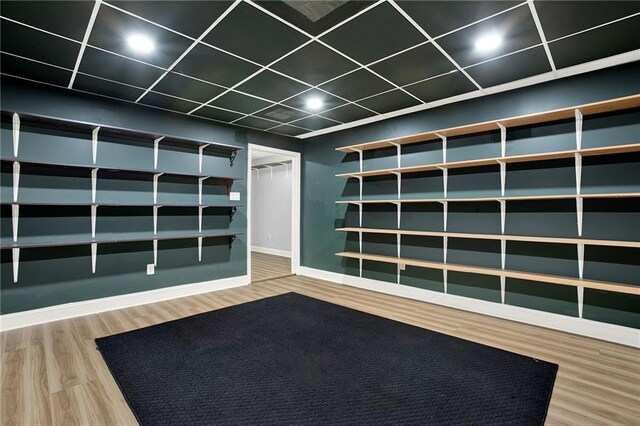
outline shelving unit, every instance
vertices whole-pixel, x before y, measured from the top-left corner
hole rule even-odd
[[[178,138],[168,135],[148,134],[122,128],[2,111],[3,124],[11,122],[11,149],[13,156],[8,156],[7,145],[3,146],[2,171],[11,177],[11,189],[6,187],[0,204],[5,208],[11,206],[11,237],[4,236],[0,249],[12,249],[14,283],[18,281],[20,250],[24,248],[55,247],[78,245],[91,245],[92,259],[92,273],[96,271],[97,245],[139,241],[153,241],[154,266],[157,262],[158,240],[198,239],[198,261],[202,260],[202,238],[228,238],[230,247],[234,239],[244,233],[238,232],[203,229],[203,210],[209,208],[228,209],[230,222],[241,204],[203,202],[203,185],[206,180],[224,185],[228,197],[234,181],[242,180],[242,177],[211,174],[204,171],[203,160],[210,153],[222,153],[229,158],[229,167],[233,166],[237,153],[242,147],[221,143]],[[87,238],[85,234],[20,236],[20,209],[22,205],[25,209],[41,207],[60,208],[87,207],[87,219],[90,223],[91,236]],[[50,161],[33,145],[26,157],[20,153],[21,128],[25,123],[44,129],[52,129],[52,133],[63,131],[73,132],[72,144],[82,151],[77,161]],[[49,188],[37,188],[37,195],[25,198],[20,191],[21,168],[38,168],[37,175],[45,178],[67,174],[81,180],[87,179],[87,184],[80,188],[71,188],[75,195],[72,199],[53,200],[43,196]],[[99,207],[148,208],[153,226],[153,232],[97,232],[98,212]],[[107,138],[125,146],[130,143],[150,156],[146,162],[154,167],[114,167],[113,159],[100,162],[101,138]],[[116,173],[145,187],[148,203],[142,197],[139,201],[123,200],[102,202],[101,196],[101,182],[107,183]],[[158,230],[158,211],[162,207],[198,209],[198,230]],[[159,202],[159,185],[166,178],[176,177],[190,180],[193,185],[197,185],[197,203]],[[70,141],[60,142],[60,147],[69,148]],[[179,170],[185,161],[189,164],[187,170]],[[169,151],[163,152],[162,146],[171,147]],[[55,158],[66,157],[57,153]],[[10,200],[5,194],[10,193]]]
[[[592,115],[628,110],[640,107],[640,94],[627,97],[529,115],[507,118],[444,129],[399,138],[369,142],[336,148],[340,152],[358,155],[359,171],[336,174],[338,178],[357,179],[359,183],[359,198],[338,200],[336,204],[350,204],[358,207],[358,226],[337,227],[335,231],[357,233],[359,250],[336,253],[337,256],[359,260],[360,277],[363,271],[363,261],[397,264],[397,284],[406,265],[443,271],[444,292],[447,292],[447,271],[472,273],[500,277],[501,303],[505,303],[506,279],[511,278],[577,287],[578,315],[582,318],[583,308],[584,288],[635,295],[640,295],[640,285],[584,279],[584,246],[601,246],[628,249],[640,249],[640,242],[614,239],[582,238],[583,230],[584,200],[597,200],[640,198],[640,192],[601,191],[585,193],[582,185],[583,157],[610,156],[640,152],[640,142],[588,148],[582,146],[584,117]],[[514,235],[506,234],[507,206],[510,202],[537,201],[574,200],[578,238]],[[575,192],[567,194],[521,195],[507,196],[508,164],[535,163],[573,158],[575,173]],[[506,269],[507,242],[540,243],[574,245],[577,251],[578,278]],[[567,119],[575,119],[575,148],[518,155],[507,155],[508,132],[524,126],[544,125]],[[473,232],[451,232],[447,230],[449,203],[483,203],[498,202],[500,207],[500,234]],[[500,180],[500,195],[483,197],[453,196],[448,190],[449,170],[487,166],[499,166]],[[447,263],[448,239],[500,240],[501,268],[493,268]],[[447,162],[448,138],[456,136],[471,136],[486,132],[500,132],[500,156]],[[442,231],[429,231],[401,229],[402,206],[411,203],[437,203],[442,205]],[[426,198],[402,198],[402,179],[404,174],[438,171],[442,174],[442,197]],[[437,262],[401,257],[402,236],[436,237],[442,239],[443,262]],[[439,143],[442,156],[441,162],[402,167],[403,146],[425,142]],[[366,178],[391,175],[397,178],[397,198],[363,198],[363,186]],[[397,222],[381,228],[363,226],[364,205],[392,204],[396,206]],[[363,234],[396,235],[397,256],[363,253]],[[365,151],[395,148],[396,167],[371,170],[364,170]]]

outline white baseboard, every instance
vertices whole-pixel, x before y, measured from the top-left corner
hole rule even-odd
[[[55,321],[66,319],[134,306],[173,299],[198,294],[247,285],[251,282],[249,274],[243,276],[227,278],[197,283],[187,284],[147,291],[83,301],[70,303],[3,315],[0,316],[0,331],[4,331],[19,328]]]
[[[305,276],[397,296],[404,297],[473,312],[561,331],[634,347],[640,348],[640,330],[632,328],[590,320],[508,305],[448,294],[441,293],[409,286],[396,284],[320,270],[301,266],[299,273]]]
[[[292,255],[290,251],[281,250],[277,249],[261,247],[256,246],[252,246],[251,250],[257,252],[274,255],[278,256],[291,258]]]

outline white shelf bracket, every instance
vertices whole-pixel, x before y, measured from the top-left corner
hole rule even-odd
[[[163,135],[162,137],[155,139],[154,142],[153,160],[154,162],[154,170],[156,170],[158,166],[158,161],[159,145],[160,141],[165,137]]]
[[[400,229],[401,225],[401,208],[402,204],[399,202],[395,203],[394,204],[396,205],[397,209],[397,229]]]
[[[448,250],[448,236],[444,235],[446,236],[443,236],[443,263],[447,264]]]
[[[157,229],[158,215],[158,211],[161,206],[154,206],[153,209],[153,224],[154,236],[158,235],[157,234]]]
[[[97,257],[97,243],[92,243],[91,246],[92,266],[92,273],[95,273],[96,271]]]
[[[97,127],[93,130],[92,135],[92,157],[94,166],[97,162],[97,156],[98,138],[100,127]]]
[[[579,318],[583,318],[583,312],[584,292],[584,287],[580,286],[579,286],[575,288],[577,289],[577,291]]]
[[[580,279],[583,279],[584,265],[584,257],[585,245],[581,243],[578,243],[577,246],[578,269]]]
[[[91,174],[92,195],[92,203],[96,203],[97,187],[97,180],[98,168],[94,168],[96,169],[92,169]]]
[[[17,241],[18,236],[19,214],[19,205],[17,204],[12,204],[12,218],[13,238],[13,242],[16,243]]]
[[[583,120],[583,116],[580,110],[576,109],[575,111],[576,125],[576,149],[578,150],[582,149],[582,136]]]
[[[396,175],[397,181],[397,198],[400,199],[401,197],[401,192],[402,178],[402,174],[399,172],[390,172],[395,175]]]
[[[198,237],[198,261],[201,262],[202,260],[202,247],[203,237]]]
[[[203,182],[208,178],[206,177],[200,177],[198,180],[198,196],[199,204],[202,204],[203,184]],[[257,175],[259,176],[259,169]]]
[[[16,161],[13,164],[13,202],[17,202],[18,200],[19,187],[20,173],[20,163]]]
[[[362,150],[354,149],[355,152],[358,152],[359,156],[359,172],[363,172],[363,152]]]
[[[201,206],[200,205],[198,209],[199,211],[199,231],[197,232],[201,233],[202,232],[202,228],[203,210],[204,208]]]
[[[448,169],[444,167],[439,167],[438,165],[438,168],[442,171],[443,175],[443,193],[444,198],[447,198],[448,188]]]
[[[501,303],[503,304],[505,303],[506,289],[506,277],[503,275],[500,276],[501,294]]]
[[[448,208],[448,202],[446,201],[440,201],[440,202],[443,206],[443,231],[447,232],[447,228]]]
[[[575,156],[575,164],[576,186],[576,194],[579,195],[581,194],[581,186],[582,164],[582,156],[580,153],[576,153]]]
[[[506,267],[506,243],[507,243],[506,239],[502,238],[501,241],[501,268],[504,270]]]
[[[210,145],[211,144],[204,144],[199,147],[199,173],[202,173],[203,155],[203,152],[206,147]]]
[[[505,158],[506,154],[506,132],[507,130],[505,126],[500,123],[496,123],[500,129],[501,137],[501,157]]]
[[[501,196],[505,197],[506,185],[506,171],[507,173],[506,163],[502,161],[498,161],[500,168],[501,189]]]
[[[363,250],[363,232],[359,230],[359,253],[362,254]],[[359,276],[362,277],[363,267],[363,259],[359,259]],[[361,207],[361,214],[362,212],[362,205]],[[361,227],[362,225],[362,220],[360,225]]]
[[[583,198],[581,197],[577,197],[576,200],[577,225],[578,231],[578,236],[582,238],[583,218]]]
[[[155,205],[157,203],[158,187],[158,180],[160,176],[162,176],[163,173],[157,173],[159,174],[154,174],[153,179],[153,199]]]
[[[397,241],[397,257],[400,258],[401,256],[401,235],[397,233],[396,237]],[[397,264],[397,284],[400,284],[402,266],[401,264]]]
[[[13,149],[14,157],[18,156],[19,147],[20,125],[20,119],[18,114],[14,113],[12,117],[13,131]]]
[[[447,137],[439,134],[437,133],[434,134],[439,137],[442,141],[442,156],[443,160],[442,161],[443,163],[447,163]]]
[[[99,206],[95,204],[91,206],[91,222],[92,238],[96,238],[96,225],[97,219],[96,221],[97,215],[97,207]]]
[[[363,199],[363,177],[361,176],[357,176],[357,178],[359,181],[359,200],[362,201]]]
[[[401,148],[402,146],[398,143],[394,142],[390,142],[392,145],[396,147],[397,163],[397,168],[401,168]]]
[[[506,201],[504,200],[499,200],[500,205],[501,217],[501,232],[504,236],[505,231],[506,221]]]
[[[158,248],[158,241],[159,240],[155,239],[153,241],[153,260],[154,266],[157,266]]]
[[[448,271],[449,270],[445,269],[443,271],[443,285],[444,293],[447,294],[448,294]]]
[[[18,282],[19,262],[20,254],[20,248],[13,248],[12,251],[13,273],[13,282],[16,283]]]

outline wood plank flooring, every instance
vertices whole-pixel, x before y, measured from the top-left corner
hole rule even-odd
[[[93,315],[5,332],[0,335],[1,361],[1,425],[128,425],[136,422],[93,342],[94,338],[139,328],[203,312],[291,291],[410,324],[560,364],[546,425],[640,425],[640,350],[536,327],[401,298],[333,284],[305,277],[294,276],[288,278],[266,281],[243,287]]]
[[[291,259],[286,257],[279,256],[252,251],[251,260],[252,264],[251,279],[252,282],[263,281],[267,279],[285,276],[291,274]]]

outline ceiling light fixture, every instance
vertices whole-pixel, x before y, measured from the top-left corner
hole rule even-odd
[[[152,40],[146,36],[139,34],[133,34],[127,37],[127,43],[130,48],[134,51],[141,54],[147,54],[152,52],[155,48],[154,44]]]
[[[476,40],[475,46],[476,50],[484,52],[495,50],[502,42],[502,37],[499,35],[494,33],[492,34],[485,35]]]
[[[321,109],[324,104],[323,100],[319,97],[312,97],[308,99],[307,98],[306,105],[307,109],[310,110],[315,111]]]

